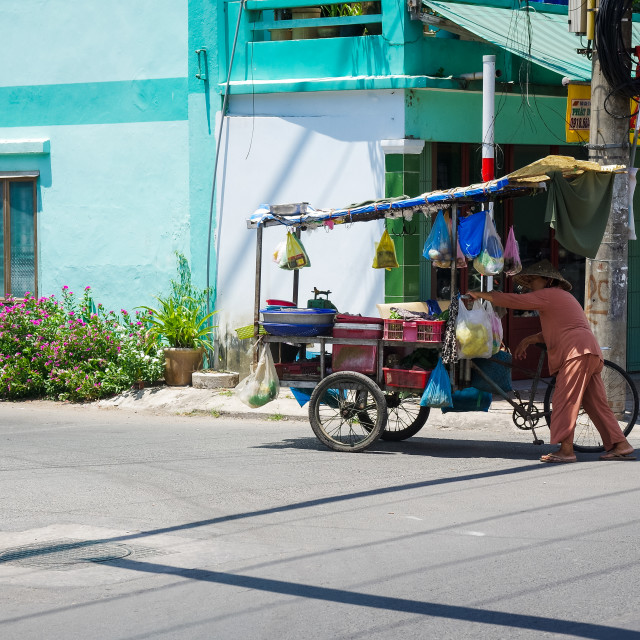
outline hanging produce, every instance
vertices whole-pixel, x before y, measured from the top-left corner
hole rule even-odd
[[[458,341],[458,354],[460,359],[487,358],[492,355],[493,338],[491,318],[481,300],[476,300],[471,310],[468,310],[464,304],[460,304],[456,324],[456,337]]]
[[[517,275],[521,271],[522,267],[519,251],[518,244],[515,238],[514,230],[513,226],[511,226],[507,239],[504,252],[504,273],[509,276]]]
[[[452,245],[449,229],[443,215],[442,211],[438,211],[436,219],[423,248],[423,256],[428,259],[434,261],[435,266],[447,266],[441,263],[450,263],[453,256]]]
[[[489,213],[484,211],[485,220],[482,243],[482,247],[480,252],[473,262],[474,267],[481,275],[488,276],[493,276],[497,275],[503,270],[504,262],[504,254],[501,241],[496,231],[494,223]]]

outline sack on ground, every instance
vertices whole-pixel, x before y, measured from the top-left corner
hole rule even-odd
[[[453,256],[452,245],[449,229],[443,215],[442,211],[438,211],[435,221],[423,248],[423,257],[441,264],[435,265],[440,267],[444,263],[450,262]]]
[[[508,392],[512,390],[512,385],[511,366],[507,366],[499,363],[504,363],[507,365],[512,365],[512,356],[508,351],[500,350],[489,359],[478,359],[473,361],[476,366],[493,382],[504,392]],[[491,393],[496,393],[495,389],[481,376],[475,368],[472,368],[471,381],[471,385],[477,389]]]
[[[501,241],[496,231],[494,223],[489,213],[484,211],[485,217],[485,221],[482,244],[482,248],[479,254],[474,260],[474,267],[481,275],[488,276],[493,276],[497,275],[503,270],[504,262],[504,253]]]
[[[375,246],[375,254],[372,267],[378,269],[390,269],[399,267],[396,256],[395,245],[387,230],[385,229],[379,242]]]
[[[506,275],[511,276],[518,274],[522,268],[521,260],[519,254],[518,244],[515,238],[514,230],[513,226],[511,226],[504,249],[504,272]]]
[[[491,317],[481,300],[476,300],[471,310],[468,310],[464,304],[460,303],[456,324],[456,336],[458,343],[458,355],[459,359],[488,358],[492,355],[493,339],[492,324]]]
[[[279,264],[280,267],[287,270],[295,270],[312,265],[302,243],[293,233],[289,232],[288,231],[286,239],[285,260],[280,259]]]
[[[436,366],[431,373],[426,387],[421,398],[420,405],[432,407],[452,407],[451,392],[451,386],[449,374],[442,362],[440,357]]]
[[[246,405],[252,408],[258,408],[277,398],[279,391],[279,380],[277,374],[269,348],[264,346],[260,357],[258,363],[249,376],[243,379],[235,388],[235,392],[238,398]]]

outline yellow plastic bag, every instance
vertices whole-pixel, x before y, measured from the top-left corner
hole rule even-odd
[[[279,267],[288,270],[296,270],[305,267],[312,266],[309,258],[300,240],[292,233],[288,231],[287,235],[285,248],[284,252],[280,252]]]
[[[396,257],[395,246],[387,230],[385,229],[380,240],[376,245],[376,251],[372,267],[378,269],[384,268],[388,270],[399,267]]]

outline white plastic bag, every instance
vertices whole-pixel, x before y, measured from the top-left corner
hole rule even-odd
[[[263,346],[261,355],[257,364],[252,370],[251,374],[242,380],[235,388],[235,392],[237,396],[243,403],[252,408],[258,408],[277,398],[279,391],[279,381],[270,351],[267,346]]]
[[[491,317],[481,300],[475,300],[472,310],[468,310],[461,300],[459,307],[456,325],[456,336],[458,343],[458,354],[460,359],[485,358],[491,357],[493,344],[493,334]]]

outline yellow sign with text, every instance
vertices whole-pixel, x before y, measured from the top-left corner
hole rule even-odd
[[[591,87],[588,85],[582,85],[568,84],[568,90],[566,120],[566,142],[589,142],[590,123],[591,111]],[[634,131],[636,119],[635,115],[630,118],[630,142],[633,142]],[[638,103],[631,99],[630,104],[630,113],[635,113],[638,108]]]
[[[575,85],[569,84],[568,89],[566,121],[566,142],[589,142],[589,136],[591,109],[591,87],[588,85]]]

